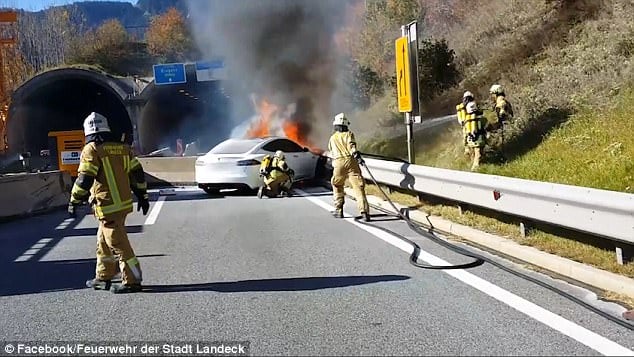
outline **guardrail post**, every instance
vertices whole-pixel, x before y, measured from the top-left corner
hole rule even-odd
[[[634,261],[634,246],[623,244],[621,245],[617,245],[616,247],[616,251],[617,263],[621,265],[623,265]]]
[[[524,238],[526,237],[528,232],[528,228],[525,224],[524,222],[520,222],[519,227],[520,231],[520,235]]]

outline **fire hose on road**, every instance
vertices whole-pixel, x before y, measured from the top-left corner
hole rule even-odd
[[[486,262],[504,271],[543,287],[573,302],[578,304],[595,313],[613,322],[630,330],[634,331],[634,324],[618,318],[603,311],[579,298],[557,288],[540,280],[523,273],[510,268],[490,258],[471,252],[448,241],[438,236],[432,223],[428,220],[429,225],[426,230],[420,224],[413,221],[397,207],[379,184],[367,166],[364,163],[360,165],[365,168],[374,184],[378,187],[383,197],[390,205],[393,208],[394,212],[375,207],[378,210],[384,213],[401,219],[405,221],[410,229],[419,235],[461,255],[474,259],[472,262],[463,264],[439,266],[420,263],[418,257],[421,250],[418,244],[402,235],[379,226],[364,222],[358,217],[354,218],[358,223],[370,226],[388,233],[400,239],[413,246],[414,250],[410,256],[409,260],[411,264],[419,268],[428,269],[462,269],[480,266]],[[376,157],[382,159],[407,163],[406,161],[400,159],[371,154],[364,154],[362,155]]]

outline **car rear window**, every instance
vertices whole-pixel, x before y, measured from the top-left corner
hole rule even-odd
[[[258,140],[239,140],[231,139],[223,142],[211,149],[209,153],[214,154],[239,154],[246,153],[262,141]]]

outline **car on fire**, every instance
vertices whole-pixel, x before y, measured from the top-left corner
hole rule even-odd
[[[254,192],[260,187],[262,180],[259,175],[260,164],[265,155],[273,155],[278,150],[282,150],[285,154],[287,164],[295,171],[294,182],[313,180],[321,172],[326,158],[308,149],[285,137],[266,137],[264,138],[242,139],[228,139],[218,144],[206,154],[196,159],[195,166],[195,179],[198,186],[209,194],[216,194],[222,189],[235,189]]]

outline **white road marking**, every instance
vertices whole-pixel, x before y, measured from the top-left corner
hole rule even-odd
[[[54,229],[58,230],[62,230],[67,228],[75,219],[73,218],[67,218],[62,222]]]
[[[166,198],[165,196],[160,196],[157,201],[152,208],[144,224],[147,225],[151,225],[155,224],[156,221]]]
[[[52,241],[52,238],[42,238],[28,249],[20,256],[15,259],[14,262],[21,262],[28,261],[51,241]]]
[[[464,270],[444,270],[445,273],[509,306],[569,337],[604,355],[615,356],[634,356],[634,351],[629,349],[537,305],[495,285]],[[384,231],[360,223],[351,218],[343,219],[411,255],[415,247]],[[296,189],[304,198],[328,211],[334,211],[334,207],[300,189]],[[434,265],[450,265],[444,260],[422,250],[419,254],[419,259]]]

